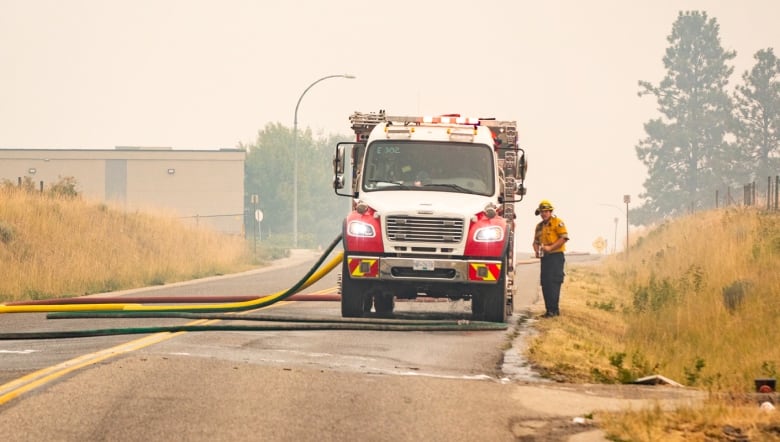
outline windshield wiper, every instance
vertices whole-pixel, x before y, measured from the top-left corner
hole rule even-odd
[[[400,186],[404,183],[402,183],[397,181],[383,180],[379,179],[375,179],[373,180],[369,180],[368,179],[367,184],[388,184]]]
[[[383,187],[393,187],[408,188],[409,185],[401,181],[397,181],[377,179],[367,180],[366,185],[375,189],[379,189]]]
[[[451,189],[461,193],[475,194],[479,193],[473,190],[463,187],[457,184],[447,183],[434,183],[430,184],[425,184],[421,187],[443,187]]]

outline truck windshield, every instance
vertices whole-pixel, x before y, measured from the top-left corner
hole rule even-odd
[[[406,141],[388,140],[375,142],[367,147],[362,187],[364,191],[399,190],[418,190],[471,193],[492,196],[495,186],[493,151],[489,146],[465,143]]]

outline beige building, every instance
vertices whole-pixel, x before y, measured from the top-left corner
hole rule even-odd
[[[38,186],[42,183],[47,186],[65,177],[75,177],[77,189],[84,198],[116,204],[128,210],[146,210],[167,212],[193,223],[211,226],[220,231],[237,234],[243,232],[244,192],[244,167],[246,152],[239,149],[199,150],[175,150],[168,148],[118,147],[112,150],[17,149],[0,149],[0,179],[16,183],[28,176]]]

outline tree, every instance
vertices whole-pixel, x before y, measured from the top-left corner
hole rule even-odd
[[[662,116],[647,122],[644,127],[648,136],[636,146],[637,155],[648,168],[648,178],[645,182],[644,205],[634,210],[634,221],[648,222],[664,217],[684,213],[703,206],[705,201],[713,198],[717,189],[724,184],[730,185],[735,181],[733,166],[740,152],[725,140],[732,123],[730,98],[725,89],[733,69],[726,64],[736,56],[735,51],[725,51],[720,45],[719,26],[715,19],[708,19],[706,12],[680,12],[667,39],[670,44],[662,60],[668,73],[657,87],[646,81],[639,81],[639,96],[655,95]]]
[[[750,167],[753,173],[749,175],[751,180],[758,178],[770,176],[780,170],[780,60],[774,55],[772,47],[757,52],[754,56],[756,63],[750,71],[745,71],[742,77],[744,84],[737,87],[734,97],[736,105],[736,117],[740,122],[737,133],[738,143],[750,160]]]
[[[309,175],[304,184],[304,193],[299,196],[299,201],[305,210],[299,212],[299,230],[304,236],[304,241],[312,246],[326,246],[338,235],[342,233],[342,227],[344,219],[350,210],[351,199],[337,196],[333,188],[333,158],[336,144],[340,141],[351,140],[352,137],[340,135],[329,135],[331,136],[317,138],[310,147],[309,154],[303,162],[305,173]]]
[[[259,133],[255,144],[241,147],[247,150],[245,187],[247,195],[258,194],[264,216],[261,227],[264,238],[284,238],[279,241],[285,245],[292,244],[293,176],[292,130],[280,124],[269,123]],[[298,215],[299,245],[305,247],[325,245],[341,232],[342,221],[349,208],[348,202],[334,194],[332,186],[332,157],[337,141],[349,138],[344,136],[333,136],[314,140],[310,129],[299,131],[296,141],[298,152]]]
[[[293,158],[290,148],[292,141],[291,131],[280,124],[268,123],[263,130],[259,131],[255,144],[241,147],[247,151],[245,170],[245,191],[248,195],[257,194],[260,198],[260,208],[263,212],[264,216],[261,227],[265,237],[290,233],[292,228],[289,220],[292,218],[292,176]]]

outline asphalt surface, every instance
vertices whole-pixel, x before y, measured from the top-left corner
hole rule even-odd
[[[687,404],[699,399],[695,392],[665,387],[577,385],[548,382],[534,373],[522,356],[525,339],[534,332],[532,319],[506,331],[470,333],[424,334],[313,332],[184,334],[125,353],[109,348],[115,355],[86,369],[73,370],[46,385],[0,407],[0,424],[5,440],[304,440],[542,440],[603,441],[605,436],[585,417],[595,412]],[[300,250],[266,268],[246,273],[111,295],[172,294],[195,296],[218,292],[224,295],[246,295],[249,286],[265,293],[274,289],[246,282],[284,273],[301,276],[320,254]],[[42,368],[92,351],[129,340],[114,337],[96,342],[92,339],[7,344],[0,373],[0,382],[10,382],[29,371],[29,348],[42,348],[33,368]],[[513,320],[541,310],[538,288],[529,282],[538,278],[538,262],[521,259],[515,274],[519,283]],[[78,326],[14,315],[0,317],[3,329]],[[303,302],[284,305],[278,311],[333,316],[336,302]],[[438,308],[431,304],[399,304],[399,309]],[[569,265],[591,261],[592,257],[571,255]],[[500,356],[493,352],[511,335],[511,344]],[[334,280],[322,281],[323,291],[333,287]],[[448,309],[460,309],[459,304],[446,304]]]

